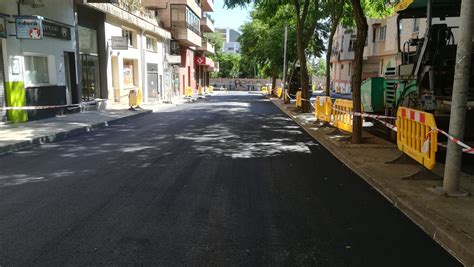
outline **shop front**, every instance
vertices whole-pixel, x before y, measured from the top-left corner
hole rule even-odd
[[[107,88],[106,70],[107,62],[106,45],[104,29],[105,14],[88,7],[81,5],[77,7],[78,15],[78,37],[80,60],[81,71],[82,101],[89,101],[99,99],[106,99],[108,95]]]
[[[2,8],[4,14],[0,14],[0,67],[0,106],[15,107],[30,106],[29,110],[7,110],[7,120],[15,122],[21,122],[49,117],[68,112],[73,112],[71,96],[77,93],[75,44],[74,23],[74,15],[72,2],[59,2],[51,0],[43,0],[43,6],[33,8],[33,6],[23,3],[19,5],[13,2],[5,4]],[[2,27],[8,34],[2,33]],[[3,112],[0,116],[4,119],[5,115]],[[48,107],[41,109],[37,106]],[[18,15],[21,10],[21,16]]]

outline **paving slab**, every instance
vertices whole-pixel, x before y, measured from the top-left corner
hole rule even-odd
[[[411,163],[408,159],[407,164],[389,164],[389,162],[404,162],[396,159],[403,158],[403,154],[397,149],[396,145],[364,132],[364,137],[376,141],[358,145],[351,145],[347,139],[348,135],[343,133],[334,135],[335,129],[330,126],[324,126],[317,122],[313,114],[303,114],[294,108],[294,104],[283,104],[281,100],[277,98],[269,97],[272,102],[296,122],[309,134],[319,142],[335,156],[367,182],[443,247],[466,266],[474,266],[474,196],[474,177],[462,173],[462,188],[470,193],[471,197],[457,198],[449,197],[433,193],[433,188],[442,185],[442,180],[444,165],[438,163],[434,171],[429,172],[420,165]]]

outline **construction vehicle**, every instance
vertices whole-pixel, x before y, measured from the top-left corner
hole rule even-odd
[[[397,12],[398,48],[401,64],[396,67],[388,68],[385,74],[384,81],[362,85],[362,99],[364,107],[371,106],[374,113],[384,110],[386,115],[395,115],[399,106],[403,106],[435,114],[438,127],[447,129],[449,124],[449,117],[456,60],[457,41],[454,33],[459,27],[455,25],[450,25],[460,14],[461,0],[399,0],[394,3],[395,12]],[[426,33],[421,37],[410,38],[402,43],[400,22],[408,19],[426,19]],[[467,120],[474,121],[474,72],[471,71],[471,81],[468,96],[468,111]],[[474,129],[467,122],[466,136],[474,137]],[[383,101],[373,101],[380,98],[380,86],[383,86]],[[378,88],[372,88],[375,83]],[[379,94],[374,98],[373,93]]]

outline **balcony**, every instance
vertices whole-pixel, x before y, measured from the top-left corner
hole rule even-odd
[[[183,5],[189,7],[193,12],[199,16],[199,14],[200,16],[202,11],[201,9],[200,2],[196,0],[142,0],[142,5],[147,8],[154,9],[168,9],[170,6],[175,5]]]
[[[200,23],[201,21],[201,30],[204,32],[215,32],[214,23],[213,19],[206,14],[201,18]]]
[[[202,46],[202,41],[199,32],[200,31],[188,23],[181,21],[175,21],[173,22],[172,23],[172,28],[173,38],[183,44],[187,46],[198,47]]]
[[[202,7],[203,11],[210,12],[214,12],[214,0],[201,0]]]
[[[205,53],[214,54],[215,52],[214,46],[206,39],[208,38],[202,37],[202,41],[201,46],[197,48],[197,50],[205,52]]]

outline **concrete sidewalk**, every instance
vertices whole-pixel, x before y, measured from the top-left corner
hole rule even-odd
[[[474,192],[474,177],[463,174],[462,181],[462,187],[471,193],[471,197],[459,198],[452,198],[436,194],[431,189],[442,184],[443,165],[439,164],[433,172],[428,171],[419,165],[403,158],[401,153],[394,144],[364,132],[364,144],[358,145],[352,145],[348,139],[349,136],[330,126],[323,126],[318,123],[312,114],[302,114],[291,104],[283,104],[280,99],[269,97],[272,102],[288,115],[335,156],[373,187],[436,241],[466,266],[474,266],[474,200],[472,196]]]
[[[53,142],[75,135],[91,131],[91,130],[108,126],[109,124],[121,122],[125,120],[131,119],[151,113],[151,110],[143,110],[131,111],[124,109],[113,109],[109,110],[101,110],[89,111],[61,116],[18,124],[6,124],[0,125],[0,155],[7,153],[16,151],[39,145],[45,143]]]

